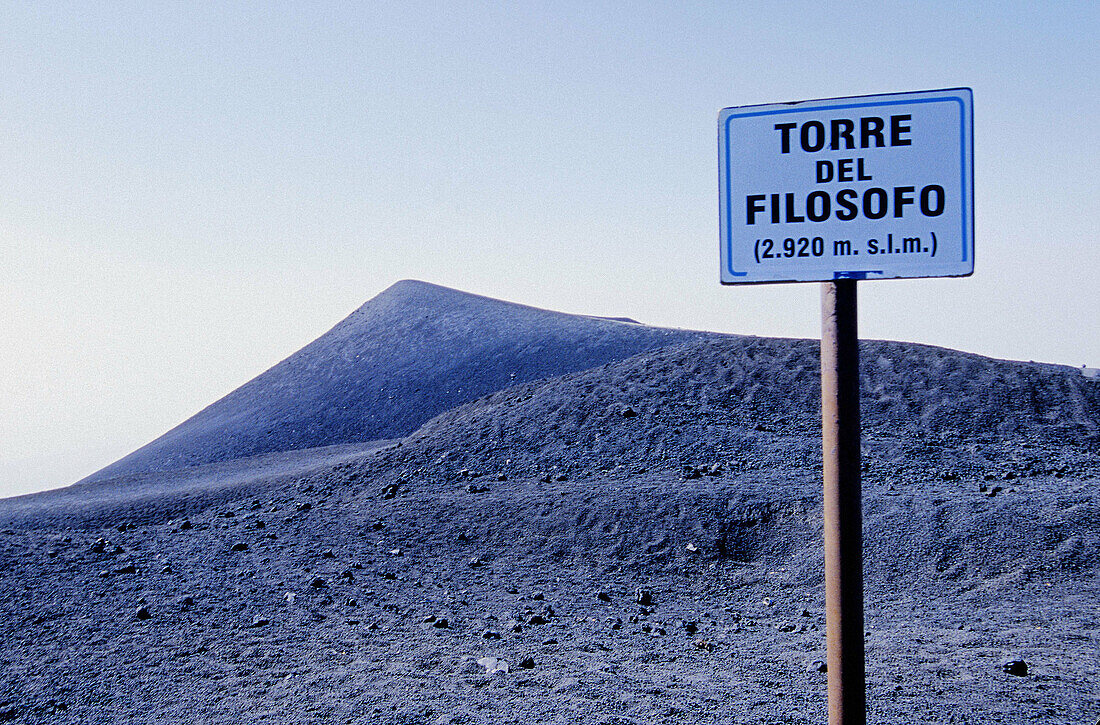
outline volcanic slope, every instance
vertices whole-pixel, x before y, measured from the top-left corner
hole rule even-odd
[[[648,327],[629,320],[572,315],[486,298],[419,281],[405,280],[392,285],[309,345],[148,444],[90,476],[84,482],[230,460],[264,454],[401,437],[441,411],[511,385],[593,367],[667,345],[702,337],[709,333]]]
[[[808,341],[705,337],[553,378],[518,384],[445,411],[397,442],[300,451],[143,476],[150,486],[107,481],[0,502],[0,718],[28,723],[201,722],[444,724],[548,723],[598,725],[824,722],[825,693],[817,344]],[[1095,721],[1100,700],[1100,493],[1100,385],[1071,370],[996,360],[925,346],[869,341],[861,344],[865,455],[864,489],[869,721],[884,723],[1078,723]]]

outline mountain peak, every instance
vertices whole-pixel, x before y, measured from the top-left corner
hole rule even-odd
[[[610,319],[567,314],[489,298],[409,278],[396,282],[307,346],[145,446],[84,480],[88,481],[230,460],[265,453],[403,437],[440,412],[511,385],[587,369],[671,344],[697,339],[707,333],[649,327]]]

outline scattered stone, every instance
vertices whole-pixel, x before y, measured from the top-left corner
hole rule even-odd
[[[821,660],[814,660],[808,667],[807,671],[812,672],[823,673],[827,673],[828,670],[826,662]]]
[[[989,497],[993,497],[1004,489],[1000,486],[994,486],[985,494]]]
[[[694,543],[690,543],[685,546],[685,550],[691,553],[696,553],[700,550]]]
[[[1028,672],[1028,664],[1023,660],[1013,660],[1003,664],[1002,667],[1003,671],[1007,674],[1020,677],[1027,676]]]
[[[682,623],[682,627],[687,633],[691,634],[695,634],[698,630],[698,624],[693,621],[686,621]]]
[[[296,594],[288,591],[284,593],[283,598],[288,603],[293,605],[296,599]]]
[[[115,574],[133,574],[137,572],[136,568],[133,563],[129,563],[125,565],[115,569]]]
[[[160,574],[165,575],[173,573],[173,569],[172,569],[171,565],[164,565],[160,571]]]
[[[0,705],[0,722],[5,722],[15,720],[19,715],[20,711],[16,706],[5,703],[6,704]]]
[[[509,480],[508,479],[507,475],[505,473],[501,472],[502,473],[498,473],[495,477],[495,481],[496,480],[501,482]],[[486,489],[487,491],[487,486]]]
[[[383,489],[382,495],[384,499],[392,499],[396,497],[401,486],[397,483],[392,483],[385,486]]]
[[[478,568],[484,565],[485,562],[479,557],[472,557],[469,562],[469,566],[472,568]]]
[[[541,601],[545,599],[545,594],[541,592],[537,592],[531,595],[531,599],[534,600]]]
[[[692,642],[693,646],[697,649],[709,652],[713,652],[715,649],[715,644],[711,641],[700,638]]]
[[[92,544],[91,551],[94,553],[103,553],[105,550],[108,543],[105,539],[99,538]]]
[[[635,602],[640,605],[648,606],[653,604],[653,594],[652,590],[641,588],[635,590]]]
[[[568,474],[563,472],[558,474],[554,479],[559,482],[563,482],[569,480]]]
[[[257,519],[253,524],[253,527],[257,529],[264,529],[266,526],[265,521]]]
[[[316,589],[326,588],[327,584],[324,578],[319,577],[315,577],[311,582],[311,586]]]
[[[601,601],[606,602],[610,602],[611,598],[609,593],[601,590],[596,593],[596,598]]]
[[[436,628],[449,628],[449,623],[447,619],[443,618],[439,618],[432,622],[432,626]]]
[[[256,615],[252,620],[251,627],[260,627],[269,625],[270,621],[260,615]]]
[[[146,606],[141,606],[136,610],[135,615],[136,619],[142,621],[150,619],[152,616],[149,610]]]
[[[344,605],[350,608],[354,608],[358,606],[357,600],[353,598],[347,598]]]
[[[632,418],[637,416],[637,412],[630,406],[625,406],[627,407],[622,408],[620,412],[621,417],[626,418]]]
[[[685,465],[682,469],[682,474],[681,476],[682,480],[691,480],[701,478],[702,474],[702,471],[693,465]]]
[[[535,659],[531,656],[527,656],[518,663],[518,667],[525,669],[533,669],[535,666]]]
[[[548,620],[540,614],[533,614],[526,619],[526,624],[530,626],[535,625],[543,625],[548,624]]]
[[[308,502],[303,502],[296,505],[296,511],[301,512],[307,511],[312,508],[312,504]]]
[[[489,629],[482,632],[482,638],[488,640],[499,640],[503,637],[499,632]]]
[[[470,483],[465,488],[466,492],[471,493],[481,493],[488,492],[490,489],[488,485],[484,485],[480,486],[476,484]]]
[[[186,520],[182,521],[179,527],[180,530],[189,530],[193,528],[192,523],[188,520],[184,519]]]
[[[380,531],[384,529],[385,525],[383,521],[379,520],[375,520],[371,526],[372,530],[376,531]]]
[[[227,511],[222,515],[226,518],[234,518],[236,514],[232,511]]]
[[[124,523],[118,525],[116,529],[120,532],[126,532],[128,528],[128,524],[124,522]]]
[[[399,557],[403,556],[403,552],[399,547],[394,549],[390,549],[388,553],[392,556]]]
[[[514,633],[518,633],[522,632],[523,628],[522,624],[515,620],[510,620],[506,625],[506,627],[509,631]]]
[[[486,673],[491,675],[496,674],[507,674],[510,668],[507,662],[501,659],[494,657],[483,657],[477,660],[477,664],[485,668]]]
[[[190,596],[185,596],[181,601],[181,608],[184,609],[194,605],[195,600]]]
[[[538,480],[542,483],[551,483],[551,476],[549,473],[545,473],[540,476]]]
[[[553,638],[549,638],[542,641],[542,645],[554,645],[558,644],[558,640]]]
[[[321,557],[327,559],[335,559],[335,554],[330,548],[322,552]]]
[[[237,542],[231,547],[231,551],[235,552],[239,552],[248,550],[248,545],[243,542]]]

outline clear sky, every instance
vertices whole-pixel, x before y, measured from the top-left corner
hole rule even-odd
[[[1100,4],[1094,2],[640,3],[558,2],[548,3],[46,3],[0,3],[0,395],[0,496],[69,484],[142,445],[298,349],[395,281],[407,277],[562,311],[632,317],[651,324],[762,335],[819,336],[818,284],[725,288],[718,285],[717,112],[725,106],[969,85],[975,96],[976,273],[971,278],[872,282],[861,285],[861,336],[930,343],[1005,358],[1100,366],[1100,143]]]

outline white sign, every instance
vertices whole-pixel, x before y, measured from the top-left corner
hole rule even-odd
[[[721,278],[723,284],[960,276],[972,274],[974,268],[972,91],[967,88],[820,100],[723,109],[719,115]]]

